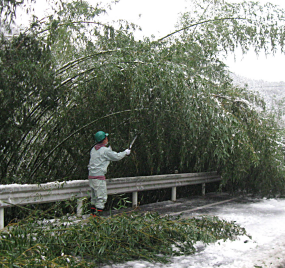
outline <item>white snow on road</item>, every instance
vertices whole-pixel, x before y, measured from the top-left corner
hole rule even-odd
[[[253,199],[246,203],[229,203],[220,205],[218,209],[214,209],[210,213],[228,221],[233,221],[245,228],[252,237],[252,240],[245,236],[240,237],[235,241],[219,241],[216,243],[205,246],[201,244],[196,244],[199,250],[196,254],[189,256],[182,256],[172,258],[171,262],[167,264],[153,263],[142,261],[133,261],[122,264],[103,267],[130,268],[149,268],[153,267],[174,268],[211,268],[215,267],[226,268],[281,268],[285,268],[285,199]],[[200,215],[198,210],[190,216],[196,216]]]

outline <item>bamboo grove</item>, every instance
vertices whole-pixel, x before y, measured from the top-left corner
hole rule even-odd
[[[273,53],[278,49],[284,50],[285,29],[284,22],[285,11],[271,4],[261,6],[254,2],[247,1],[237,4],[232,4],[221,1],[191,1],[193,12],[182,14],[176,31],[162,38],[136,38],[139,27],[127,21],[122,21],[112,24],[103,23],[102,15],[108,11],[98,4],[94,8],[82,0],[62,4],[53,15],[43,19],[35,17],[29,28],[9,38],[2,27],[0,69],[0,141],[1,183],[33,183],[87,178],[87,167],[90,149],[94,143],[94,133],[100,129],[110,133],[110,144],[114,150],[119,151],[125,149],[136,133],[140,134],[132,151],[131,157],[119,164],[113,163],[107,176],[116,177],[173,173],[175,169],[181,172],[217,171],[223,176],[223,186],[234,191],[243,190],[268,194],[284,188],[284,155],[282,149],[282,133],[276,117],[267,110],[264,102],[259,95],[233,85],[227,66],[223,63],[223,56],[240,48],[245,54],[252,46],[256,53]]]

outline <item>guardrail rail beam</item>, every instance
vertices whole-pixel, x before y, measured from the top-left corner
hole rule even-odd
[[[28,184],[23,185],[19,184],[5,185],[0,185],[0,229],[4,228],[4,209],[11,206],[62,201],[75,198],[78,199],[77,211],[77,215],[82,215],[83,198],[89,195],[90,188],[88,180],[78,180],[74,181],[56,182],[42,184]],[[171,199],[172,201],[176,201],[176,192],[178,187],[189,185],[202,184],[202,194],[205,195],[205,187],[206,183],[221,181],[221,177],[215,172],[203,172],[199,173],[191,173],[173,174],[131,177],[107,179],[107,191],[109,195],[115,194],[132,193],[132,202],[133,206],[138,206],[138,192],[143,191],[154,190],[168,188],[172,188]]]

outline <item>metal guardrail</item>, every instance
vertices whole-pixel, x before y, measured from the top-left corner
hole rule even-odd
[[[90,189],[88,180],[75,180],[77,181],[56,182],[41,184],[19,185],[21,184],[3,185],[0,186],[0,229],[4,228],[4,208],[17,205],[21,205],[62,201],[74,198],[78,199],[77,214],[82,215],[82,198],[88,196]],[[137,206],[138,202],[138,192],[143,191],[167,188],[172,188],[172,193],[171,200],[176,201],[176,187],[189,185],[202,184],[202,194],[205,195],[205,183],[220,181],[221,177],[215,172],[204,172],[202,173],[190,173],[146,176],[132,177],[107,179],[107,191],[109,195],[127,193],[132,193],[132,202],[133,206]]]

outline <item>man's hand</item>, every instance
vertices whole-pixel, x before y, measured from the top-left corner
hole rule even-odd
[[[125,149],[126,155],[130,155],[131,151],[130,149],[126,149],[126,151]]]

